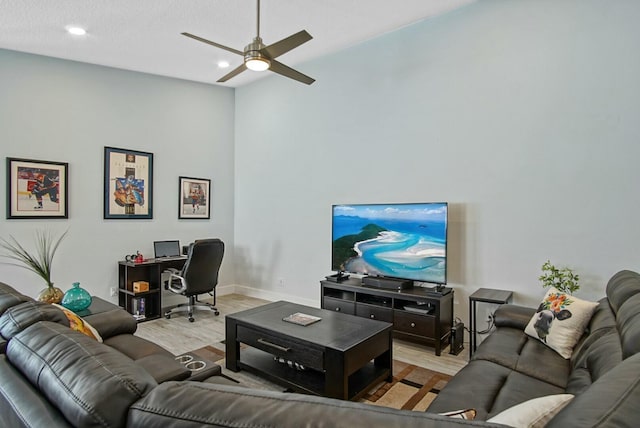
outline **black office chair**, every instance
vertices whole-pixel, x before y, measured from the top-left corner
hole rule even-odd
[[[193,310],[206,310],[213,311],[215,315],[220,315],[216,306],[216,287],[218,280],[218,275],[224,253],[224,243],[219,239],[197,240],[190,246],[186,263],[181,270],[171,268],[166,270],[162,274],[162,282],[168,290],[185,296],[189,299],[188,303],[179,305],[166,312],[165,316],[168,320],[173,313],[186,311],[190,322],[194,321]],[[198,295],[209,293],[213,298],[213,304],[198,301]]]

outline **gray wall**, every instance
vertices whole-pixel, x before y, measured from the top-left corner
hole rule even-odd
[[[70,232],[56,257],[53,280],[64,289],[77,280],[94,294],[104,297],[117,282],[115,262],[132,249],[149,254],[154,239],[177,238],[184,242],[203,236],[221,236],[229,245],[220,283],[237,285],[241,292],[319,305],[319,279],[330,273],[330,208],[335,203],[450,201],[449,279],[457,294],[456,315],[466,320],[466,297],[479,287],[514,289],[517,302],[531,304],[543,295],[537,280],[540,265],[547,259],[581,273],[583,298],[601,297],[605,280],[622,267],[638,270],[636,221],[640,206],[638,154],[640,100],[639,1],[511,1],[485,0],[444,16],[417,24],[339,53],[296,67],[319,80],[309,87],[275,76],[235,90],[101,67],[0,50],[0,155],[70,162],[70,219],[50,221],[0,219],[0,236],[11,234],[28,243],[35,227]],[[131,148],[155,153],[154,219],[146,221],[102,220],[103,146]],[[211,221],[177,221],[177,176],[182,174],[213,179],[213,208]],[[0,264],[0,279],[34,296],[43,285],[33,274]],[[0,188],[5,188],[5,172],[0,175]]]
[[[8,51],[0,49],[0,133],[2,164],[0,179],[0,189],[6,189],[5,157],[69,162],[69,220],[5,220],[5,197],[1,198],[0,236],[13,235],[28,248],[33,244],[33,229],[46,228],[58,233],[69,230],[68,236],[61,245],[53,265],[53,281],[65,291],[77,280],[94,295],[109,299],[109,288],[117,286],[117,261],[137,249],[147,256],[152,255],[152,241],[159,239],[178,239],[185,244],[197,238],[220,237],[233,249],[233,187],[234,93],[232,89]],[[104,145],[154,153],[154,218],[150,220],[103,220],[103,159]],[[212,220],[178,220],[178,175],[212,179]],[[16,287],[34,297],[45,284],[34,274],[15,267],[0,265],[0,280]],[[233,256],[231,250],[221,270],[221,284],[232,284],[234,280]]]
[[[640,269],[638,257],[640,194],[638,190],[640,145],[640,55],[640,1],[491,1],[487,0],[381,37],[339,53],[296,67],[318,80],[310,88],[276,75],[236,90],[235,229],[237,282],[261,287],[265,295],[291,295],[319,303],[319,280],[330,273],[331,204],[446,201],[450,203],[449,284],[456,288],[456,315],[466,320],[468,295],[480,287],[514,290],[516,303],[535,304],[544,294],[537,278],[544,260],[573,268],[583,277],[579,297],[601,298],[606,280],[619,269]]]

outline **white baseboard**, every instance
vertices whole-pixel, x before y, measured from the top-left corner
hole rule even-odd
[[[216,292],[218,296],[232,294],[238,294],[270,301],[277,301],[282,300],[292,302],[298,304],[319,308],[320,306],[320,302],[315,300],[298,297],[290,294],[276,292],[272,290],[266,290],[240,285],[227,285],[216,287]]]

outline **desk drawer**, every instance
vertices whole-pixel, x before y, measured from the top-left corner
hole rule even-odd
[[[306,343],[298,342],[291,338],[268,333],[241,326],[237,326],[237,340],[247,345],[261,350],[284,359],[296,362],[306,367],[322,370],[324,369],[324,353],[322,349],[315,348]]]
[[[355,314],[355,304],[353,301],[349,301],[327,297],[323,297],[323,308],[325,309],[348,314],[353,315]]]
[[[394,313],[394,329],[403,332],[431,338],[435,338],[435,317],[428,315],[417,315],[396,310]]]

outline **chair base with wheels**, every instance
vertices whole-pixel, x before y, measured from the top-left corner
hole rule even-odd
[[[173,308],[168,311],[166,311],[164,315],[166,319],[170,319],[172,314],[180,312],[187,312],[189,322],[194,322],[193,312],[194,310],[203,311],[213,311],[216,316],[220,314],[219,310],[215,307],[216,301],[215,289],[213,294],[209,293],[213,296],[213,304],[207,302],[203,302],[198,300],[197,296],[189,296],[189,303],[180,304]]]

